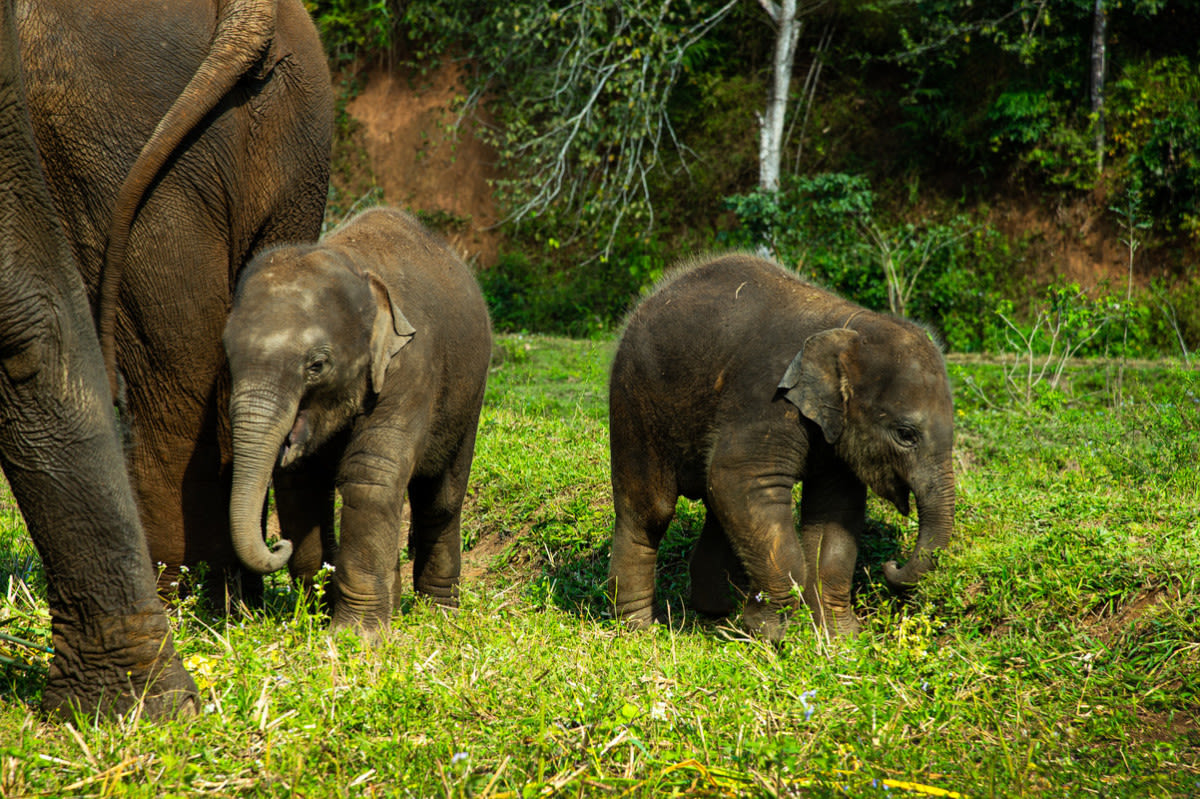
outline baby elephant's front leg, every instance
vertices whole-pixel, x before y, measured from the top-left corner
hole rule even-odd
[[[337,599],[332,622],[334,628],[355,627],[369,633],[389,625],[393,604],[392,598],[399,544],[403,491],[399,484],[368,482],[342,482],[340,487],[342,499],[341,533],[334,578],[337,591]]]
[[[865,519],[866,488],[852,475],[832,469],[804,481],[801,505],[802,538],[810,570],[803,597],[829,636],[857,634],[862,626],[852,606],[852,585],[858,550],[858,541]]]
[[[743,622],[750,632],[771,642],[783,638],[789,613],[796,607],[807,576],[806,561],[793,521],[790,482],[784,478],[743,479],[736,474],[731,480],[712,479],[711,509],[718,513],[720,521],[749,578],[749,591],[743,611]]]

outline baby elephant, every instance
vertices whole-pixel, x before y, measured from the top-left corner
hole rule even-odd
[[[610,386],[611,465],[616,516],[609,583],[617,614],[638,627],[653,621],[656,552],[680,496],[704,500],[707,516],[690,562],[692,607],[704,613],[723,616],[733,610],[730,580],[746,593],[743,618],[750,631],[775,641],[784,633],[781,615],[794,606],[799,592],[829,634],[854,634],[860,625],[851,605],[851,588],[868,487],[907,515],[910,491],[916,497],[920,526],[915,552],[904,567],[886,563],[883,574],[894,590],[913,584],[932,565],[931,554],[950,540],[955,504],[952,400],[943,358],[922,327],[868,310],[809,285],[772,263],[744,254],[733,254],[696,263],[663,284],[632,313],[615,357]],[[799,538],[793,521],[793,486],[803,480]]]
[[[234,453],[231,521],[236,552],[247,567],[264,574],[288,565],[292,575],[309,585],[324,561],[332,564],[333,627],[357,626],[370,634],[389,622],[400,583],[398,562],[405,491],[412,511],[410,542],[416,590],[444,606],[457,607],[460,570],[460,522],[490,358],[491,328],[483,297],[468,267],[443,243],[407,214],[378,207],[358,215],[315,244],[285,246],[262,253],[244,268],[223,337],[233,379],[230,410]],[[282,540],[271,550],[264,544],[261,524],[264,499],[272,476]],[[342,496],[340,543],[334,535],[334,487]]]

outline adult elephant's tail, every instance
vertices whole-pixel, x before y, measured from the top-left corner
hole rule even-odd
[[[203,120],[232,89],[247,71],[264,59],[273,40],[276,24],[277,0],[219,0],[216,5],[217,22],[209,51],[184,89],[161,120],[141,151],[118,193],[109,227],[96,313],[98,336],[113,398],[118,395],[115,343],[115,325],[119,292],[133,221],[148,188],[184,138]]]

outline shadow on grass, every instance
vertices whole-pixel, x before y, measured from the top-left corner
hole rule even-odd
[[[703,527],[705,510],[702,503],[680,500],[676,514],[659,548],[656,572],[656,603],[659,614],[673,620],[671,626],[681,631],[712,633],[737,621],[740,609],[730,617],[716,618],[694,612],[688,605],[690,588],[689,557]],[[576,553],[553,566],[544,566],[542,575],[531,585],[535,602],[543,602],[567,613],[589,621],[614,623],[610,598],[606,595],[611,542],[606,540],[600,547]],[[892,594],[883,578],[883,566],[887,561],[903,559],[901,543],[903,532],[898,525],[868,517],[860,542],[853,587],[855,605],[861,615],[867,615],[906,599]]]

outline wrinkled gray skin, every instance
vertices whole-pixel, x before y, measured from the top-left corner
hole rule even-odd
[[[227,423],[228,381],[220,339],[239,270],[252,255],[273,244],[318,238],[327,191],[333,110],[331,81],[316,30],[299,0],[17,0],[18,28],[32,120],[51,194],[88,292],[128,432],[128,468],[153,561],[166,565],[160,580],[164,588],[178,579],[179,566],[208,562],[213,593],[225,596],[224,576],[235,577],[237,561],[230,542],[227,509],[231,454]]]
[[[490,323],[483,297],[468,267],[409,215],[378,207],[356,216],[314,245],[280,247],[251,261],[240,284],[223,337],[233,377],[231,413],[234,448],[234,473],[230,513],[235,548],[246,567],[265,574],[287,564],[293,576],[309,585],[323,562],[333,563],[333,625],[372,633],[388,624],[400,586],[399,561],[403,504],[406,491],[411,511],[410,548],[415,589],[443,606],[457,607],[460,566],[460,522],[491,351]],[[283,540],[270,550],[264,545],[261,522],[264,499],[273,473],[276,504]],[[334,542],[334,487],[342,496],[340,542]]]
[[[852,579],[864,517],[867,487],[907,515],[914,494],[919,516],[918,542],[906,565],[885,564],[885,579],[897,591],[913,585],[932,564],[932,553],[949,542],[954,518],[953,409],[943,358],[923,329],[903,320],[871,312],[803,282],[773,264],[748,255],[735,254],[696,263],[658,289],[632,313],[615,358],[610,385],[611,462],[616,517],[609,582],[617,614],[637,627],[653,621],[656,552],[680,496],[705,501],[706,520],[691,560],[691,605],[701,612],[722,616],[734,610],[730,582],[746,592],[743,620],[752,632],[777,641],[798,591],[829,634],[853,634],[861,625],[850,604]],[[793,522],[792,488],[803,480],[799,538]]]
[[[196,710],[196,687],[177,656],[161,603],[156,596],[153,572],[125,470],[100,351],[81,280],[42,176],[20,81],[12,0],[0,0],[0,461],[41,559],[46,573],[54,655],[43,694],[43,709],[69,718],[75,710],[87,715],[123,712],[144,699],[143,715],[156,716]]]

